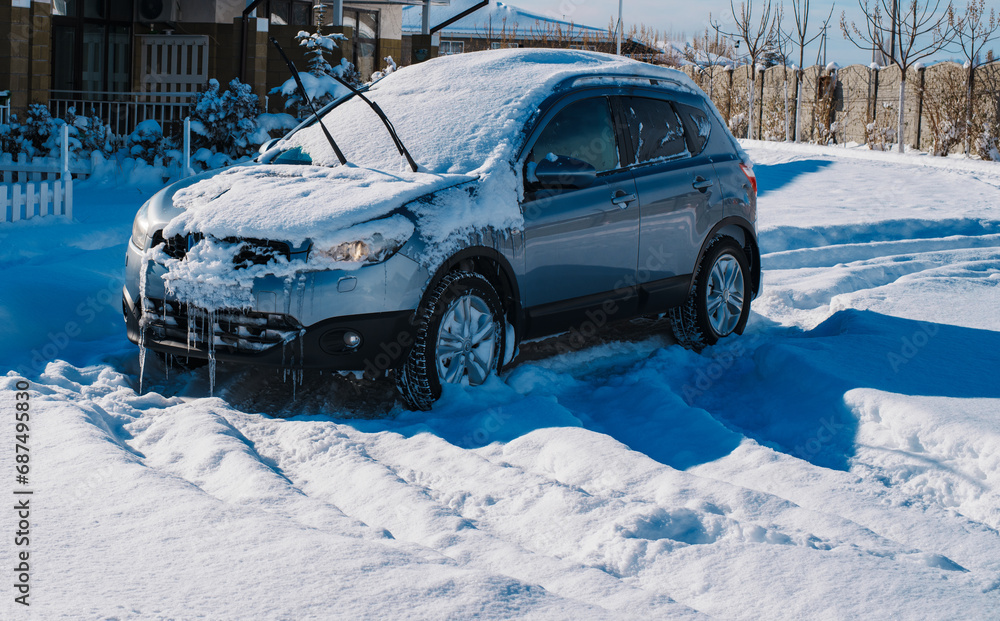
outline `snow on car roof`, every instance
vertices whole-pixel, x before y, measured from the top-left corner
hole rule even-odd
[[[521,130],[560,83],[572,77],[593,75],[636,76],[672,81],[692,90],[698,89],[682,72],[611,55],[576,50],[510,49],[448,56],[398,70],[370,89],[368,96],[382,107],[423,172],[437,173],[466,173],[488,169],[499,162],[510,160],[516,148],[520,146]],[[394,170],[401,157],[375,114],[357,97],[324,116],[325,123],[351,164]],[[335,165],[337,161],[318,124],[294,133],[281,146],[285,148],[300,146],[320,165]]]

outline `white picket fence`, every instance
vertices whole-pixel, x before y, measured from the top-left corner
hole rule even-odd
[[[64,216],[72,220],[73,204],[73,180],[69,165],[68,138],[68,127],[64,125],[62,131],[62,156],[58,162],[50,158],[37,158],[30,163],[24,154],[20,154],[16,163],[8,154],[0,158],[0,174],[2,178],[0,185],[0,224],[15,222],[40,217]]]

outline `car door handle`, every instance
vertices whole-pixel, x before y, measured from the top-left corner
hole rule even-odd
[[[630,203],[639,200],[635,193],[629,194],[622,190],[618,190],[612,200],[612,203],[616,205],[622,209],[626,209]]]
[[[698,190],[703,193],[705,192],[714,185],[713,181],[704,179],[704,178],[700,176],[695,179],[692,185],[693,188]]]

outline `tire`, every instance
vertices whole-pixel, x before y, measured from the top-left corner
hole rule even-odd
[[[699,352],[703,349],[734,333],[741,334],[749,317],[751,296],[750,270],[744,249],[732,237],[718,236],[711,242],[698,269],[688,300],[680,306],[672,309],[668,313],[676,340],[684,347]]]
[[[445,276],[425,298],[417,312],[416,323],[416,339],[404,363],[396,372],[396,386],[407,406],[416,410],[428,410],[441,395],[443,383],[482,384],[491,372],[497,372],[502,363],[506,345],[505,319],[500,298],[492,284],[482,275],[472,272],[454,272]]]

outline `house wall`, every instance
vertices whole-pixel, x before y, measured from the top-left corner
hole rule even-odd
[[[0,64],[0,90],[10,90],[12,109],[21,110],[31,103],[48,103],[51,85],[51,27],[50,23],[51,5],[48,1],[22,0],[12,0],[0,6],[0,35]]]

